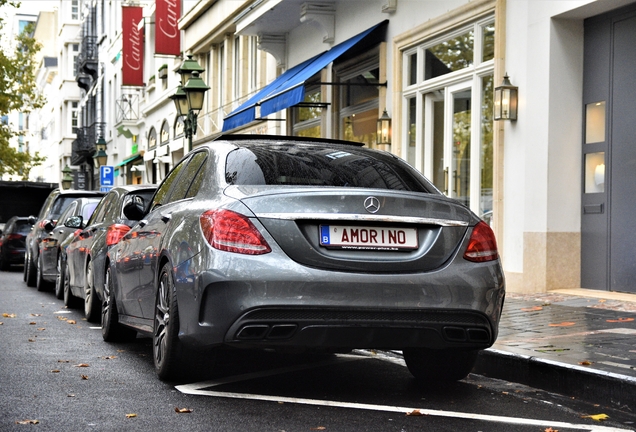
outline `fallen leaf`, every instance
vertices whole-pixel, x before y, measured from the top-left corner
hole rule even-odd
[[[67,320],[67,323],[72,324],[76,324],[76,321],[74,320],[69,320],[71,319]]]
[[[585,360],[580,362],[579,363],[579,364],[584,366],[588,366],[592,365],[592,362],[588,361],[589,360]]]
[[[38,331],[43,331],[47,329],[44,328],[37,328]]]
[[[419,409],[417,409],[406,413],[407,416],[423,416],[423,415]]]
[[[560,432],[557,430],[553,429],[550,427],[548,427],[548,428],[543,431],[546,432]]]
[[[126,418],[132,418],[137,417],[137,414],[131,413],[130,414],[126,414]]]
[[[609,323],[614,323],[629,322],[634,321],[634,318],[621,318],[623,317],[616,319],[611,319],[605,320]]]
[[[116,351],[119,353],[122,353],[126,351],[122,349],[120,349]]]
[[[22,420],[20,421],[16,421],[16,424],[39,424],[39,420]]]
[[[175,412],[180,413],[192,413],[193,411],[192,409],[188,408],[181,408],[175,407]]]
[[[116,356],[103,356],[100,358],[108,360],[111,359],[115,359],[118,357]]]
[[[319,427],[311,428],[309,429],[311,430],[326,430],[326,427],[322,426],[317,426]]]
[[[532,306],[534,307],[526,308],[522,308],[521,310],[525,312],[540,311],[544,308],[540,306]]]
[[[3,313],[2,316],[6,318],[15,318],[16,316],[16,314]]]
[[[68,360],[59,360],[56,362],[61,363],[70,363],[70,361]]]
[[[90,367],[89,364],[83,363],[81,363],[74,366],[75,367]]]
[[[75,394],[68,394],[67,397],[71,397],[69,398],[75,397]]]
[[[87,380],[90,378],[86,375],[83,375],[82,373],[81,378],[83,380]]]
[[[552,323],[548,325],[551,327],[566,327],[576,325],[576,323],[574,322],[563,322],[561,323],[556,324]]]
[[[600,303],[604,303],[607,301],[604,299],[599,299],[598,302]]]
[[[56,369],[52,370],[51,369],[51,373],[60,373],[60,370]]]
[[[28,342],[35,342],[35,339],[30,339],[32,338],[28,339]]]
[[[35,325],[38,323],[34,322],[30,322],[29,325]]]
[[[29,315],[36,317],[42,316],[42,314],[33,314],[33,313]]]
[[[0,325],[3,325],[5,323],[1,322],[0,321]]]
[[[582,416],[582,418],[589,418],[596,421],[601,421],[609,418],[609,416],[605,414],[595,414],[597,415],[592,415]]]

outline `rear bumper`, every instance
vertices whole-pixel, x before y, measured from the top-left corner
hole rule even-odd
[[[222,345],[251,348],[301,348],[350,349],[357,348],[400,349],[411,347],[485,349],[496,341],[505,291],[504,277],[499,261],[474,265],[458,257],[439,271],[413,274],[369,274],[328,271],[306,267],[293,262],[263,256],[257,267],[250,261],[251,266],[244,266],[235,258],[221,267],[218,261],[206,264],[205,269],[198,269],[194,262],[205,263],[205,259],[196,258],[177,267],[175,280],[179,305],[180,337],[185,344],[199,347]],[[223,268],[215,272],[209,268]]]
[[[335,349],[373,348],[380,349],[400,349],[411,347],[485,349],[493,344],[496,333],[485,315],[479,313],[450,310],[422,309],[400,310],[334,308],[258,308],[244,314],[234,322],[226,334],[225,340],[226,344],[260,347],[301,347],[314,348],[329,347]]]

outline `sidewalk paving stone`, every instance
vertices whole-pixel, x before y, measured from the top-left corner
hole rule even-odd
[[[589,397],[591,401],[607,398],[613,404],[636,413],[636,295],[626,295],[624,300],[585,297],[577,295],[554,293],[522,295],[507,293],[498,338],[492,348],[481,353],[473,373],[511,381],[579,398]],[[584,289],[575,292],[588,294]],[[594,292],[601,297],[602,293]]]

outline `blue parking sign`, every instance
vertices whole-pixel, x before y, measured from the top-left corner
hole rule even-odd
[[[101,166],[100,169],[100,185],[103,186],[114,186],[114,170],[113,166]]]

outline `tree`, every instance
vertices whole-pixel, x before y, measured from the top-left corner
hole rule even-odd
[[[9,49],[3,48],[0,52],[0,179],[4,174],[17,175],[24,180],[28,179],[30,169],[41,164],[46,160],[37,153],[32,155],[27,152],[21,152],[10,146],[10,140],[17,136],[23,136],[25,132],[18,129],[8,121],[8,114],[14,112],[28,113],[43,106],[45,98],[39,93],[36,81],[36,55],[42,46],[32,37],[35,24],[31,23],[25,27],[24,31],[15,37],[15,43]],[[0,7],[16,7],[20,4],[10,0],[0,0]],[[0,33],[5,24],[0,15]]]

